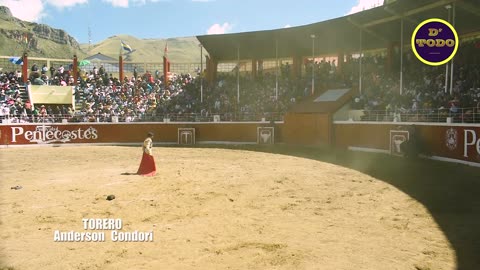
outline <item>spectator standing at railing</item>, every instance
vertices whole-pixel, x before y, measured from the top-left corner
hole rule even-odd
[[[68,83],[66,83],[70,86],[73,86],[74,84],[74,78],[71,74],[68,79]]]
[[[39,112],[38,110],[38,115],[41,117],[46,117],[47,115],[47,111],[45,105],[41,105],[40,108]]]
[[[411,112],[414,113],[416,113],[419,108],[417,107],[419,107],[418,102],[415,98],[413,101],[412,99],[412,103],[413,103],[411,108]]]
[[[1,114],[4,116],[8,116],[10,113],[10,107],[6,104],[2,104],[1,107],[2,105],[1,110]]]
[[[31,100],[27,100],[24,105],[24,107],[28,116],[29,115],[32,113],[32,105],[30,101]]]
[[[34,63],[31,68],[31,71],[34,72],[38,72],[38,67],[36,63]]]
[[[3,104],[6,100],[6,96],[5,91],[2,87],[2,90],[0,90],[0,104]],[[2,86],[0,82],[0,87]]]
[[[455,117],[458,113],[458,108],[455,102],[450,102],[449,114],[451,117]]]
[[[53,78],[56,70],[54,66],[52,65],[51,64],[50,71],[50,77]]]
[[[63,75],[65,70],[63,65],[60,65],[59,69],[58,67],[58,72],[60,75],[61,77]]]
[[[47,73],[48,69],[46,65],[47,64],[43,64],[42,68],[41,69],[41,73],[42,75]]]
[[[103,65],[100,65],[100,67],[98,71],[98,75],[100,76],[104,76],[105,72],[105,69]]]
[[[147,71],[146,76],[147,76],[147,80],[150,85],[153,85],[154,83],[154,79],[152,75],[149,71]]]
[[[2,119],[7,115],[9,114],[6,114],[6,110],[5,109],[6,105],[4,103],[0,103],[0,118]]]
[[[32,81],[32,85],[43,85],[46,83],[40,78],[40,74],[38,73],[33,73],[32,75],[33,79]]]
[[[47,74],[42,74],[40,78],[44,83],[44,84],[48,84],[49,82],[49,76],[48,78]]]
[[[31,107],[33,108],[32,111],[32,115],[33,119],[37,118],[39,114],[39,109],[36,107]]]
[[[23,112],[23,106],[20,102],[16,101],[14,101],[10,106],[10,113],[11,115],[15,115],[19,114]]]

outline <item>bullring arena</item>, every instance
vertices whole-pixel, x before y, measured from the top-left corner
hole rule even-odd
[[[365,174],[323,162],[283,155],[236,150],[208,148],[154,148],[159,174],[149,178],[121,173],[136,172],[139,161],[139,147],[97,146],[52,148],[18,148],[2,150],[3,174],[1,197],[2,220],[1,229],[3,264],[18,269],[455,269],[456,259],[454,250],[428,210],[420,203],[395,187]],[[111,230],[100,230],[106,232],[106,242],[54,242],[54,230],[85,232],[82,222],[83,218],[121,219],[123,223],[122,231],[153,231],[154,242],[113,242],[110,238]],[[114,194],[116,199],[111,201],[104,200],[108,194]],[[23,186],[21,190],[9,190],[10,186]]]
[[[75,125],[63,124],[2,126],[2,134],[10,141],[24,142],[27,130],[54,128],[53,130],[91,131],[91,140],[107,141],[111,133],[132,143],[63,144],[4,145],[2,152],[1,212],[2,264],[3,269],[474,269],[478,264],[478,206],[478,168],[421,159],[412,160],[380,153],[365,153],[319,147],[281,144],[255,144],[255,127],[262,128],[262,123],[194,123],[143,123],[105,124],[85,123]],[[141,154],[140,142],[147,130],[155,130],[154,154],[158,173],[153,177],[136,176]],[[196,145],[184,145],[168,141],[181,133],[170,132],[188,127],[196,130]],[[80,238],[57,237],[56,233],[104,233],[104,240]],[[229,140],[220,145],[208,140],[206,130],[214,130]],[[145,241],[120,241],[119,234],[131,234],[135,232],[145,233]],[[285,124],[277,123],[277,131],[285,130]],[[106,200],[108,195],[115,195],[115,200]],[[110,222],[121,222],[117,228]]]

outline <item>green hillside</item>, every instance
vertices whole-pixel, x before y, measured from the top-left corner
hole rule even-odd
[[[168,43],[168,58],[173,63],[200,63],[200,49],[198,40],[194,37],[186,37],[162,39],[141,39],[125,34],[117,34],[91,46],[87,44],[80,44],[72,37],[62,29],[55,29],[45,25],[23,21],[13,17],[8,7],[0,6],[0,56],[21,56],[26,50],[30,57],[65,59],[71,59],[75,53],[80,59],[100,53],[111,57],[117,59],[120,52],[120,45],[122,40],[128,44],[135,51],[125,55],[125,61],[132,62],[162,62],[166,43]],[[28,37],[28,43],[25,42],[25,37]],[[126,50],[121,52],[125,54]]]
[[[32,57],[57,58],[71,58],[75,53],[80,57],[84,57],[85,53],[81,50],[77,41],[62,29],[55,29],[46,25],[28,22],[20,20],[12,16],[9,9],[5,7],[0,7],[0,55],[7,56],[21,56],[26,51]],[[27,37],[27,43],[25,40]]]
[[[92,45],[90,49],[88,44],[82,44],[81,47],[88,55],[93,55],[99,53],[109,56],[113,58],[117,58],[120,52],[120,46],[122,40],[134,50],[132,53],[126,54],[127,52],[123,50],[121,51],[125,56],[125,61],[138,62],[162,62],[165,48],[165,46],[168,42],[168,57],[171,62],[180,63],[195,63],[200,62],[200,49],[198,40],[194,37],[189,37],[162,39],[141,39],[128,35],[115,35],[97,44]]]

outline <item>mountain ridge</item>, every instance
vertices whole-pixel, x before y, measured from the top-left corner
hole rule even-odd
[[[162,62],[165,49],[168,45],[168,58],[173,63],[200,63],[200,49],[198,40],[194,37],[160,38],[150,38],[142,39],[126,34],[115,34],[106,39],[95,44],[81,44],[64,30],[51,27],[45,24],[23,21],[13,16],[9,8],[4,6],[0,6],[0,55],[7,56],[20,56],[26,51],[30,57],[65,59],[69,59],[76,55],[80,59],[100,53],[114,58],[118,57],[121,52],[124,56],[126,62]],[[127,54],[120,46],[122,40],[126,43],[133,49],[133,52]]]

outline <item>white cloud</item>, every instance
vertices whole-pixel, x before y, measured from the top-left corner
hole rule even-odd
[[[88,0],[0,0],[0,6],[5,6],[9,8],[13,16],[25,21],[34,22],[39,22],[43,17],[47,16],[45,9],[45,4],[48,4],[57,8],[62,9],[68,7],[72,7],[78,4],[83,4],[88,2]]]
[[[78,4],[83,4],[88,3],[88,0],[46,0],[47,3],[51,5],[60,9],[62,9],[68,7],[72,7]]]
[[[285,28],[290,28],[291,26],[292,25],[288,24],[283,27]]]
[[[131,3],[135,5],[144,5],[148,2],[158,2],[162,0],[131,0]],[[163,0],[161,1],[165,1],[167,0]]]
[[[211,35],[212,34],[224,34],[231,30],[233,26],[227,22],[226,22],[221,25],[217,23],[218,24],[213,24],[212,27],[211,25],[207,31],[207,34]]]
[[[38,22],[47,15],[45,9],[45,5],[49,5],[59,9],[69,8],[77,5],[89,3],[89,0],[0,0],[0,6],[5,6],[9,8],[13,16],[18,18],[22,20],[33,22]],[[170,1],[168,0],[101,0],[110,4],[115,7],[119,7],[128,8],[129,4],[138,5],[143,5],[149,2],[153,3],[163,1]]]
[[[130,4],[139,6],[144,5],[149,2],[156,3],[154,2],[167,1],[169,0],[103,0],[103,2],[106,2],[111,4],[112,6],[117,7],[128,8]]]
[[[127,8],[129,4],[129,1],[127,0],[102,0],[105,2],[109,3],[113,6],[116,7],[120,7]]]
[[[13,16],[25,21],[36,22],[46,15],[44,11],[44,3],[40,0],[0,0],[0,6],[5,6],[9,8]]]
[[[383,0],[357,0],[357,5],[356,5],[353,7],[351,9],[348,13],[349,14],[357,13],[358,12],[379,6],[383,5]]]

